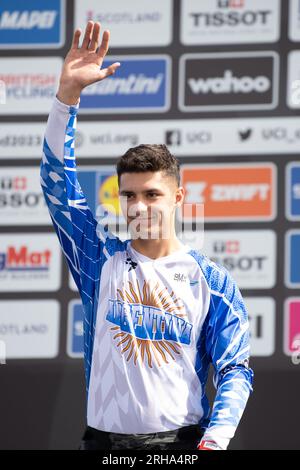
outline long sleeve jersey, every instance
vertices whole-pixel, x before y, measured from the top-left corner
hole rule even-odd
[[[240,291],[229,273],[200,253],[186,245],[169,255],[155,259],[149,258],[133,248],[130,240],[123,241],[109,231],[104,219],[97,221],[90,210],[77,178],[74,143],[78,106],[67,106],[55,98],[47,123],[41,166],[41,184],[55,230],[82,300],[84,315],[84,358],[87,393],[87,425],[100,430],[121,433],[150,433],[171,430],[197,423],[204,431],[204,438],[215,441],[222,449],[226,449],[236,430],[252,388],[253,371],[249,367],[249,332],[248,317]],[[210,364],[213,364],[216,395],[211,411],[205,391]]]

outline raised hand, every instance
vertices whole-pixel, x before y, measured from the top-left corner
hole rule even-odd
[[[57,95],[59,100],[69,105],[76,104],[79,99],[81,91],[87,86],[91,84],[102,80],[115,73],[116,70],[120,65],[119,61],[114,63],[105,69],[101,69],[102,64],[108,50],[109,44],[109,38],[110,34],[108,30],[105,30],[102,37],[102,41],[100,47],[100,23],[89,21],[86,27],[81,47],[79,47],[79,41],[82,31],[78,29],[74,32],[72,45],[65,59],[60,79],[59,89]]]

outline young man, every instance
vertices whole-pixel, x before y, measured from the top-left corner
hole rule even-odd
[[[227,271],[180,242],[175,233],[175,209],[183,204],[184,191],[180,185],[179,164],[164,145],[142,145],[131,149],[117,161],[117,169],[122,209],[128,225],[136,236],[123,242],[94,219],[77,179],[74,151],[74,138],[80,94],[85,86],[101,80],[114,73],[120,63],[101,70],[101,66],[108,49],[109,32],[105,31],[99,48],[100,23],[88,22],[82,44],[79,48],[80,29],[75,31],[72,46],[64,62],[58,93],[49,116],[45,137],[43,159],[41,165],[41,183],[52,220],[68,264],[81,296],[84,312],[84,354],[87,390],[87,428],[81,443],[81,449],[145,448],[150,449],[226,449],[235,432],[252,388],[252,370],[248,368],[249,348],[249,334],[247,314],[240,292]],[[214,382],[217,390],[211,416],[205,390],[210,363],[215,368]]]

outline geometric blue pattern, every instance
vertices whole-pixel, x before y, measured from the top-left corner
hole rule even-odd
[[[198,359],[196,363],[196,369],[204,391],[207,379],[209,364],[212,363],[214,368],[214,383],[217,391],[212,412],[209,417],[209,404],[206,396],[203,391],[202,403],[204,415],[201,425],[207,427],[206,436],[213,436],[216,432],[221,435],[227,435],[228,439],[232,438],[244,410],[250,393],[253,389],[253,371],[249,367],[249,331],[247,314],[241,294],[236,284],[226,269],[212,262],[205,256],[192,249],[190,253],[198,263],[206,280],[210,293],[210,305],[197,346],[198,352]],[[223,433],[221,427],[227,428]]]
[[[45,138],[43,148],[43,157],[40,169],[41,185],[54,227],[71,272],[81,297],[84,311],[84,352],[86,387],[88,393],[93,346],[101,271],[107,257],[112,255],[117,251],[122,251],[126,248],[127,242],[122,242],[109,231],[101,230],[102,240],[97,231],[97,222],[87,204],[77,178],[74,150],[74,143],[77,108],[70,106],[70,116],[66,129],[64,149],[64,164],[59,161],[51,151]]]

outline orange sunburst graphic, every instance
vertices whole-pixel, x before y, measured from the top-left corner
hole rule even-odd
[[[116,333],[113,337],[114,340],[119,340],[116,345],[121,349],[121,353],[125,355],[127,362],[132,360],[136,366],[139,356],[141,365],[147,364],[152,369],[155,362],[160,368],[163,363],[169,364],[170,360],[176,361],[176,356],[180,355],[182,347],[178,342],[163,339],[159,340],[145,339],[138,338],[129,332],[121,331],[120,326],[115,326],[110,329]],[[130,288],[117,289],[118,297],[118,301],[128,304],[138,304],[142,307],[153,307],[160,310],[161,315],[166,312],[180,318],[186,317],[184,310],[184,306],[181,302],[175,295],[174,291],[169,293],[167,287],[162,287],[158,282],[154,285],[149,281],[144,281],[142,291],[137,280],[135,287],[132,282],[128,282]],[[160,326],[163,333],[166,327],[164,320],[161,320]],[[138,326],[142,325],[143,319],[139,316]],[[157,330],[158,326],[155,322],[153,328],[154,334]]]

